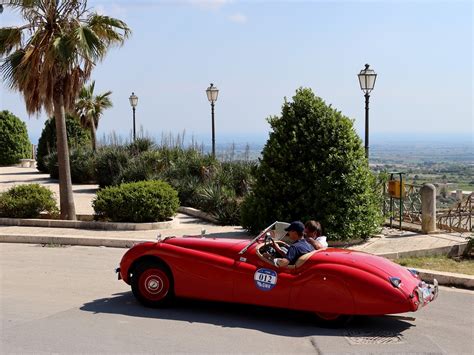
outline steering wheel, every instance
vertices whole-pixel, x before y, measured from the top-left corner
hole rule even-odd
[[[265,236],[264,243],[265,245],[269,245],[273,243],[272,242],[273,239],[270,232],[267,232]]]
[[[274,239],[272,238],[271,233],[266,233],[264,243],[263,249],[264,251],[269,253],[274,258],[281,257],[281,256],[276,250],[273,245],[273,243]],[[290,246],[286,243],[282,241],[277,241],[276,244],[286,253],[289,247]]]

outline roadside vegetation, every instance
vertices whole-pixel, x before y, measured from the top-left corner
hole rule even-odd
[[[263,150],[260,163],[255,172],[255,182],[249,195],[245,198],[242,209],[242,225],[253,231],[261,230],[265,226],[276,220],[286,221],[316,219],[320,221],[324,227],[324,233],[333,240],[342,240],[350,238],[366,238],[378,229],[382,221],[381,210],[381,195],[377,192],[375,176],[370,172],[362,143],[354,129],[353,121],[315,95],[309,88],[298,89],[292,100],[283,103],[281,116],[273,116],[268,119],[271,129],[270,136]]]
[[[7,191],[0,194],[0,217],[19,218],[38,218],[42,212],[47,213],[54,216],[58,214],[58,210],[54,196],[51,190],[38,184],[26,184],[13,187]]]
[[[369,170],[360,138],[355,133],[352,121],[314,95],[310,89],[298,89],[292,102],[284,101],[282,116],[268,118],[273,128],[260,160],[236,159],[232,152],[219,160],[203,152],[202,148],[195,144],[184,147],[184,135],[175,139],[165,139],[159,144],[145,137],[140,137],[133,142],[117,142],[112,139],[106,144],[91,144],[91,124],[98,124],[98,117],[89,116],[89,126],[80,122],[86,120],[84,110],[69,114],[66,123],[69,147],[68,157],[71,178],[73,183],[97,183],[100,188],[94,204],[96,218],[117,221],[138,222],[164,220],[176,212],[174,199],[162,198],[151,193],[156,184],[166,184],[169,188],[160,188],[165,196],[177,195],[179,205],[197,208],[207,213],[223,225],[241,225],[254,232],[276,220],[285,221],[315,219],[320,220],[325,228],[325,234],[334,240],[365,238],[378,229],[381,222],[380,197],[377,193],[376,178]],[[61,167],[59,155],[55,146],[57,124],[53,118],[46,122],[38,149],[38,169],[48,172],[52,178],[60,178]],[[88,87],[86,91],[92,92],[94,87]],[[134,199],[140,195],[144,200]],[[90,107],[83,103],[80,107]],[[167,212],[156,212],[163,209]]]
[[[112,220],[139,220],[125,215],[135,215],[136,208],[126,204],[117,207],[120,211],[111,212],[120,199],[111,202],[112,194],[121,195],[123,184],[147,181],[160,181],[169,184],[177,193],[180,205],[197,208],[207,213],[221,224],[240,225],[255,232],[276,220],[286,221],[316,219],[322,222],[325,228],[325,234],[334,240],[365,238],[378,229],[382,220],[380,211],[381,201],[376,188],[376,178],[369,170],[360,138],[355,133],[352,121],[314,95],[310,89],[299,89],[291,102],[285,101],[281,117],[268,118],[273,129],[259,162],[247,160],[219,160],[206,153],[197,145],[184,146],[183,139],[165,140],[160,144],[142,136],[132,143],[119,143],[111,141],[108,145],[97,145],[95,153],[88,141],[82,139],[73,144],[69,157],[72,181],[76,183],[98,183],[102,191],[115,187],[108,195],[106,205],[99,196],[106,193],[99,191],[96,210],[97,218],[108,218]],[[58,177],[57,153],[52,152],[43,159],[52,178]],[[76,131],[82,130],[81,136],[89,137],[88,128],[77,126],[77,121],[74,125]]]
[[[53,166],[56,166],[56,170],[59,170],[56,145],[57,140],[56,127],[56,122],[54,117],[52,117],[46,121],[38,142],[36,160],[37,158],[37,169],[42,172],[50,173]],[[74,150],[91,146],[91,139],[88,131],[82,128],[79,121],[70,115],[67,115],[65,120],[68,146],[70,150]],[[51,177],[58,178],[59,174],[58,172]],[[54,154],[54,158],[52,162],[51,160],[50,154]]]
[[[419,257],[405,258],[395,259],[394,261],[402,266],[416,268],[440,271],[445,272],[460,273],[465,274],[474,275],[474,259],[468,258],[453,259],[446,256],[429,256],[425,257]]]
[[[31,144],[29,140],[26,126],[24,122],[19,119],[19,118],[8,111],[0,111],[0,166],[5,166],[19,163],[21,158],[31,158],[32,153]]]
[[[118,186],[113,186],[107,187],[98,191],[96,198],[93,202],[93,207],[95,211],[95,218],[101,220],[108,220],[116,222],[131,222],[135,223],[148,222],[165,221],[175,215],[179,206],[179,201],[177,192],[168,184],[162,181],[143,181],[139,182],[125,183]]]

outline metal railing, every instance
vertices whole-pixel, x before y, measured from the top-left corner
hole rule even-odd
[[[402,222],[406,222],[421,225],[421,195],[420,193],[421,185],[417,185],[405,183],[404,186],[403,198],[401,199],[391,197],[387,192],[388,190],[388,183],[385,183],[383,187],[384,188],[383,193],[384,197],[383,202],[383,212],[385,216],[389,217],[392,221],[396,221],[400,222],[400,215]]]
[[[473,218],[474,218],[472,206],[474,197],[472,192],[470,195],[455,204],[452,208],[438,211],[436,215],[437,228],[448,231],[453,231],[462,233],[465,232],[473,232]]]

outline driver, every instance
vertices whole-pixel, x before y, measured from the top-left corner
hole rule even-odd
[[[273,246],[283,258],[275,258],[274,261],[275,266],[280,267],[285,267],[289,265],[294,265],[298,258],[303,255],[310,252],[315,250],[312,245],[308,243],[304,237],[303,233],[305,228],[304,224],[300,221],[294,221],[285,229],[293,243],[288,249],[289,250],[285,253],[275,241],[276,240],[272,239]]]

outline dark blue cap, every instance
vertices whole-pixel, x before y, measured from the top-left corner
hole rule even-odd
[[[294,221],[284,230],[287,231],[294,231],[302,233],[303,232],[305,228],[303,223],[300,221]]]

